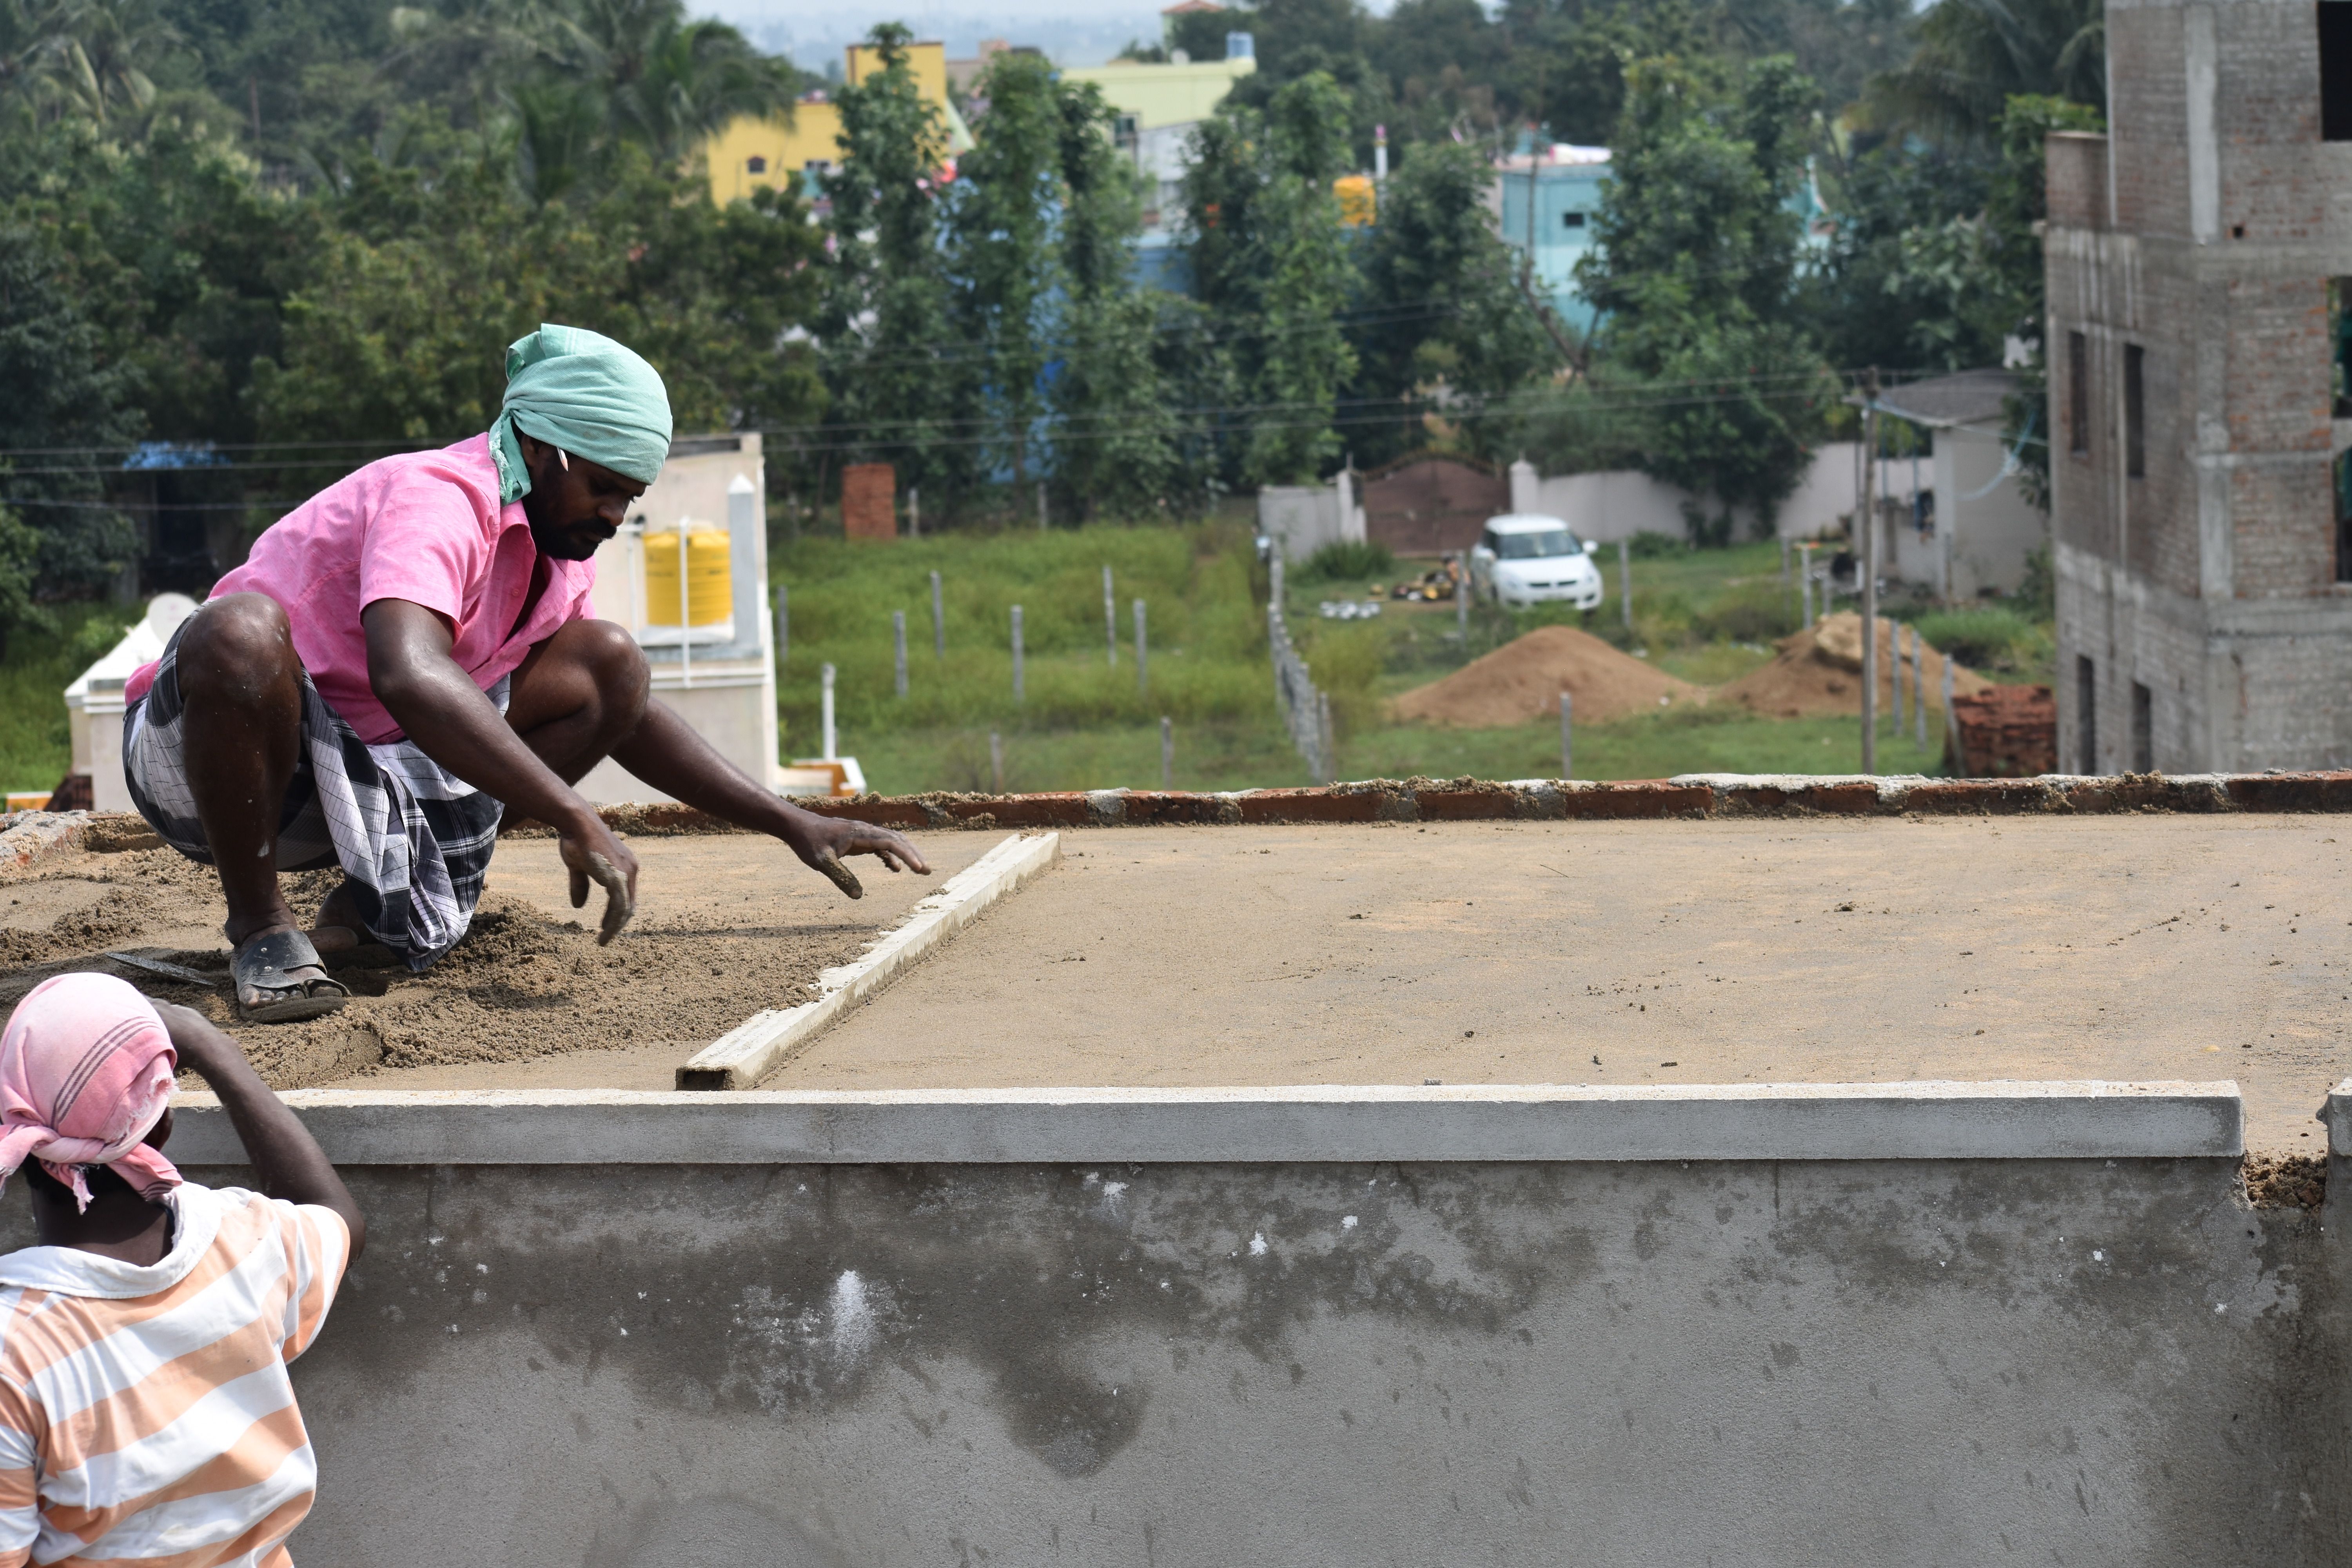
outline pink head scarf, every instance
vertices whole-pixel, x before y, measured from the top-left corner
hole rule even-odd
[[[132,1188],[152,1202],[183,1182],[177,1169],[156,1149],[141,1142],[164,1112],[173,1085],[177,1056],[155,1007],[131,984],[109,975],[81,973],[56,976],[39,984],[18,1004],[0,1037],[0,1185],[29,1158],[39,1158],[47,1173],[73,1192],[82,1210],[91,1200],[82,1166],[110,1165]]]

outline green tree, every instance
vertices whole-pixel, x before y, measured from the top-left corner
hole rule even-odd
[[[981,451],[990,467],[1009,469],[1016,489],[1025,489],[1031,475],[1033,441],[1045,407],[1045,377],[1055,351],[1051,305],[1065,287],[1055,241],[1055,216],[1060,205],[1061,112],[1052,65],[1040,56],[999,54],[981,80],[979,91],[988,104],[972,150],[959,161],[956,182],[949,188],[947,263],[954,278],[953,322],[967,355],[961,386],[987,439]]]
[[[1235,427],[1237,473],[1245,482],[1286,484],[1309,481],[1341,454],[1334,422],[1339,394],[1356,373],[1357,358],[1339,317],[1353,289],[1353,269],[1331,184],[1349,159],[1346,95],[1331,76],[1315,71],[1278,89],[1264,112],[1229,101],[1195,134],[1193,165],[1185,177],[1186,241],[1197,296],[1232,334],[1235,373],[1254,405],[1248,421]]]
[[[1597,381],[1647,405],[1643,468],[1660,479],[1716,500],[1716,514],[1694,525],[1705,541],[1727,539],[1732,506],[1748,505],[1765,521],[1799,480],[1833,398],[1823,365],[1794,308],[1802,225],[1790,203],[1805,171],[1804,125],[1813,89],[1787,58],[1769,58],[1742,68],[1663,58],[1640,62],[1628,76],[1628,101],[1597,226],[1597,247],[1579,267],[1580,283],[1603,316]]]
[[[1996,141],[2008,100],[2019,96],[2056,96],[2088,107],[2105,102],[2105,0],[1937,0],[1918,22],[1919,44],[1908,60],[1871,82],[1869,101],[1882,123],[1988,142]]]
[[[1485,199],[1492,171],[1474,148],[1446,141],[1413,146],[1380,196],[1380,219],[1365,250],[1360,385],[1364,401],[1396,401],[1407,409],[1469,418],[1475,445],[1491,449],[1514,423],[1507,410],[1489,417],[1478,412],[1485,400],[1505,397],[1557,364],[1557,352],[1512,279],[1517,258],[1499,237]],[[1407,431],[1398,428],[1355,437],[1356,449],[1376,461],[1403,448]]]
[[[1190,511],[1195,493],[1178,493],[1181,424],[1160,354],[1170,297],[1137,289],[1132,278],[1133,243],[1141,225],[1139,181],[1113,142],[1116,113],[1092,84],[1056,83],[1060,227],[1057,261],[1062,288],[1061,361],[1049,383],[1049,402],[1055,415],[1056,485],[1066,511],[1134,516],[1171,505]]]
[[[104,316],[110,304],[49,227],[16,217],[0,216],[0,385],[10,389],[0,400],[0,451],[28,453],[23,458],[0,458],[0,487],[38,537],[34,562],[43,585],[54,592],[92,592],[104,585],[135,552],[137,537],[129,521],[106,502],[100,479],[140,432],[133,374],[112,349],[120,334]],[[0,614],[5,614],[6,572],[23,570],[21,542],[13,533],[0,542]]]
[[[943,259],[940,181],[947,138],[940,111],[920,96],[906,51],[910,36],[903,26],[886,23],[870,35],[884,67],[839,94],[842,160],[823,184],[828,199],[826,289],[817,321],[838,439],[849,454],[897,463],[901,483],[916,482],[952,508],[977,469],[955,417],[965,399],[949,395],[971,365],[950,347],[950,294]]]

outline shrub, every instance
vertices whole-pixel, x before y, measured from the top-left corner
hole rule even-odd
[[[2031,638],[2035,627],[2026,617],[2007,605],[1990,605],[1959,609],[1936,611],[1919,617],[1915,627],[1936,648],[1959,660],[1964,665],[1979,668],[1998,668],[2016,664],[2019,646]]]
[[[1659,531],[1644,530],[1633,534],[1627,542],[1631,555],[1636,560],[1654,560],[1684,554],[1692,547],[1688,541]]]
[[[1383,543],[1362,542],[1335,542],[1318,548],[1304,564],[1299,575],[1302,581],[1335,581],[1367,580],[1390,575],[1395,567],[1394,555]]]
[[[1691,618],[1692,634],[1701,641],[1766,642],[1797,630],[1800,611],[1794,590],[1775,578],[1747,581],[1727,589]]]

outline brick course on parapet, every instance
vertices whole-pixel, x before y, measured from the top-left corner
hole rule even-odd
[[[2352,813],[2352,770],[2230,774],[2137,774],[1952,780],[1917,776],[1705,774],[1627,782],[1446,779],[1370,780],[1327,786],[1207,793],[1115,789],[997,795],[950,793],[799,801],[810,811],[908,830],[1534,820],[1641,820],[1827,816]],[[155,848],[159,843],[142,819],[130,814],[24,811],[0,817],[0,868],[25,868],[54,851]],[[743,831],[691,807],[668,803],[603,805],[599,815],[619,832],[648,836]],[[523,819],[508,825],[504,836],[544,836],[544,826]]]

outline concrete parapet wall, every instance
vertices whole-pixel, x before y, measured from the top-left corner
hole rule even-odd
[[[1834,1160],[2237,1157],[2244,1146],[2237,1086],[2228,1083],[1944,1082],[1702,1086],[1324,1086],[1214,1089],[1041,1089],[743,1091],[729,1094],[592,1089],[521,1091],[295,1090],[285,1095],[336,1163],[563,1164],[1202,1162]],[[173,1154],[200,1164],[235,1162],[240,1151],[212,1095],[177,1096]]]
[[[1560,1090],[868,1097],[863,1122],[804,1096],[300,1098],[371,1216],[371,1244],[297,1382],[324,1475],[297,1558],[347,1568],[480,1560],[517,1568],[795,1568],[950,1563],[1804,1564],[2324,1563],[2344,1544],[2341,1322],[2318,1214],[2247,1208],[2237,1185],[2228,1086],[1893,1086],[1881,1089],[1570,1095]],[[231,1181],[215,1112],[189,1103],[173,1146],[197,1180]],[[1609,1119],[1626,1118],[1651,1156],[1719,1139],[1752,1158],[1610,1157]],[[1437,1141],[1517,1157],[1428,1159]],[[1820,1158],[1825,1132],[1853,1137],[1855,1158]]]

